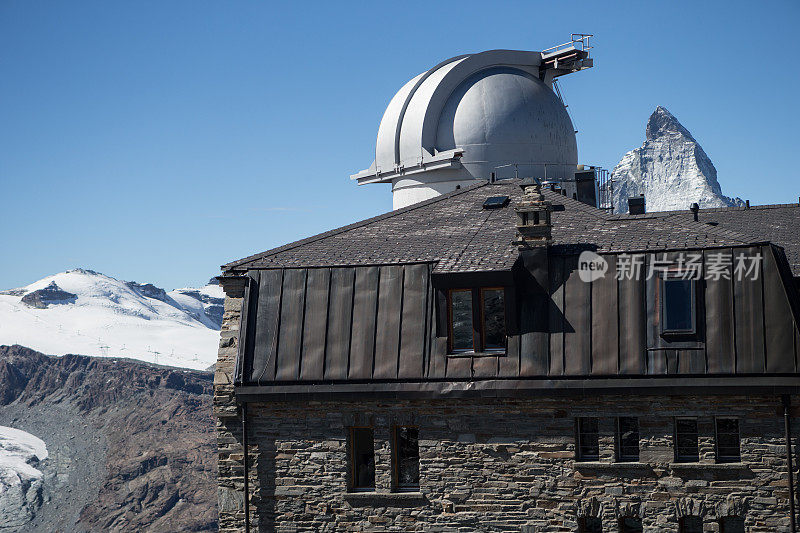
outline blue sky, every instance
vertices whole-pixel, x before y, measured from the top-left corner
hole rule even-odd
[[[52,273],[80,266],[128,280],[147,281],[168,288],[205,283],[222,263],[392,209],[388,185],[355,186],[349,175],[371,164],[379,120],[389,99],[408,79],[452,55],[498,48],[537,50],[567,41],[571,32],[595,33],[595,68],[563,79],[561,86],[578,131],[579,161],[612,168],[625,152],[641,145],[647,118],[657,105],[664,105],[692,132],[716,165],[724,193],[764,204],[798,201],[797,157],[800,75],[792,58],[800,15],[800,2],[730,2],[555,2],[341,2],[297,3],[173,1],[104,2],[50,2],[0,1],[0,198],[3,216],[0,231],[0,289],[23,285]]]

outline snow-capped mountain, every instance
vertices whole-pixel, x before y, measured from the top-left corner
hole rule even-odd
[[[209,284],[201,288],[183,288],[170,291],[167,295],[183,309],[204,324],[213,329],[218,330],[221,328],[224,305],[225,294],[218,282],[212,279]]]
[[[644,194],[647,211],[684,210],[696,202],[702,208],[733,206],[745,204],[740,198],[730,198],[723,195],[714,165],[692,135],[666,108],[659,106],[649,118],[646,129],[646,139],[642,146],[627,153],[612,171],[613,187],[613,203],[616,213],[626,213],[628,209],[628,198]]]
[[[126,357],[173,366],[204,369],[215,362],[224,295],[220,286],[211,284],[199,289],[178,289],[168,292],[153,285],[122,281],[90,270],[76,269],[44,278],[25,287],[0,292],[0,344],[19,344],[53,355],[70,353],[114,357]]]

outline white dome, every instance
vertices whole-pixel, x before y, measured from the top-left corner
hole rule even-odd
[[[563,105],[551,88],[552,78],[540,79],[541,52],[496,50],[452,58],[417,76],[404,85],[387,106],[379,128],[374,161],[370,168],[351,177],[361,183],[392,183],[395,208],[427,199],[480,179],[513,177],[517,168],[520,177],[533,177],[553,179],[572,179],[577,165],[576,139],[572,123]]]
[[[519,69],[506,67],[494,67],[479,72],[466,79],[450,96],[441,113],[438,125],[436,149],[442,151],[458,148],[465,150],[460,162],[477,178],[489,178],[493,171],[498,178],[514,176],[514,167],[503,166],[517,163],[520,176],[556,179],[572,178],[577,164],[577,146],[573,125],[563,105],[550,88],[536,77]]]

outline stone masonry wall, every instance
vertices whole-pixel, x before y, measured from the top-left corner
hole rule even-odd
[[[671,397],[626,395],[573,398],[359,401],[312,401],[249,404],[249,443],[251,521],[252,531],[514,531],[533,532],[576,531],[578,516],[601,516],[604,531],[618,531],[617,516],[638,515],[649,532],[677,532],[680,515],[702,515],[705,531],[719,531],[717,519],[728,514],[745,516],[747,532],[789,532],[788,479],[781,404],[779,397]],[[231,385],[240,300],[227,300],[216,379],[215,410],[218,417],[220,532],[244,531],[242,434]],[[419,426],[420,466],[420,494],[391,494],[391,429],[394,424]],[[369,425],[375,431],[376,494],[347,494],[347,427]],[[740,420],[742,459],[741,464],[715,464],[713,416],[737,416]],[[694,415],[699,421],[700,463],[681,465],[673,463],[673,417]],[[640,464],[613,464],[615,416],[638,416],[640,427]],[[575,462],[575,417],[600,416],[601,461],[583,464]]]

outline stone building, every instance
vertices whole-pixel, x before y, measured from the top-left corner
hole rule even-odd
[[[800,228],[800,206],[616,216],[573,198],[566,184],[514,179],[482,180],[460,176],[454,190],[382,215],[224,265],[220,280],[227,294],[215,380],[214,412],[218,422],[220,531],[378,531],[789,532],[793,526],[792,449],[800,403],[800,291],[800,243],[789,227]]]

